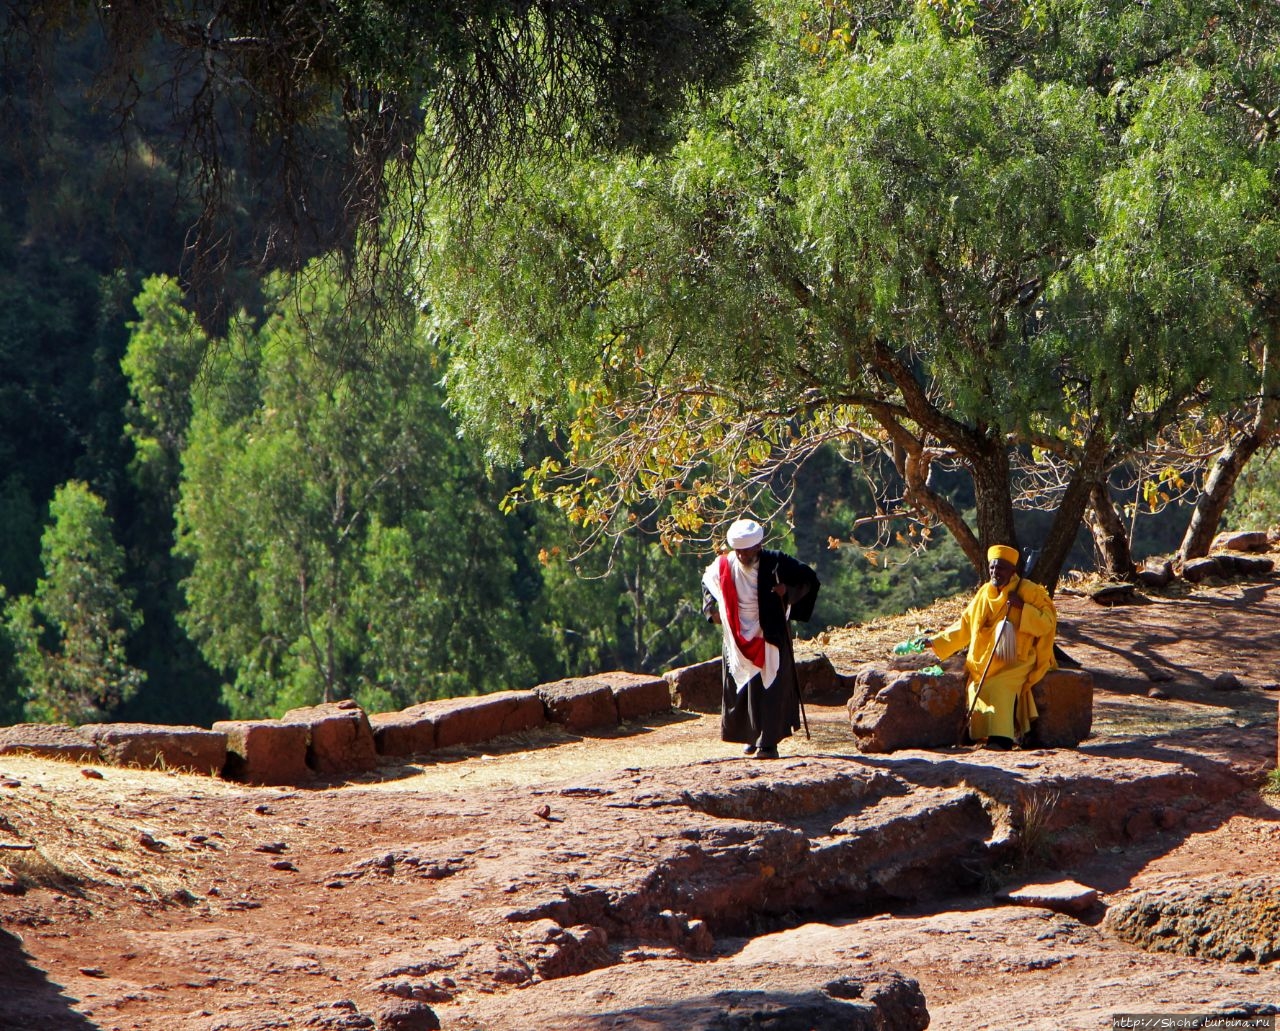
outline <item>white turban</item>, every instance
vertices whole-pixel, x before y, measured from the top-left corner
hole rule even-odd
[[[730,527],[727,534],[727,543],[730,548],[736,550],[743,550],[751,548],[763,542],[764,531],[760,524],[750,519],[741,519],[734,522]]]

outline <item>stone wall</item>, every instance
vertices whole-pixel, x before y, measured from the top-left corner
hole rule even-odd
[[[677,708],[704,713],[719,712],[721,664],[718,659],[672,671],[661,677],[618,671],[542,684],[528,691],[512,691],[426,702],[395,712],[367,714],[351,700],[292,710],[280,719],[219,721],[210,728],[126,724],[68,725],[22,724],[0,728],[0,755],[22,753],[83,763],[181,770],[255,784],[289,785],[324,779],[338,780],[368,772],[385,762],[425,755],[453,746],[477,744],[555,723],[577,734]],[[798,660],[799,687],[806,701],[848,705],[854,737],[861,751],[876,752],[954,745],[963,689],[955,674],[932,678],[910,671],[864,669],[855,676],[837,672],[825,655]],[[1074,745],[1090,732],[1092,690],[1089,675],[1057,670],[1038,691],[1040,744],[1061,747]]]
[[[554,723],[578,733],[673,709],[671,686],[664,678],[626,672],[613,672],[541,685],[530,691],[514,691],[425,702],[397,712],[368,715],[351,699],[293,710],[280,719],[219,721],[211,728],[125,724],[64,725],[22,724],[0,728],[0,754],[28,754],[82,763],[179,770],[257,784],[289,785],[320,779],[338,780],[372,770],[384,761],[420,756],[454,745],[475,744]]]

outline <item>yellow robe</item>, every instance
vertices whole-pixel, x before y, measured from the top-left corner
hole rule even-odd
[[[995,735],[1015,739],[1024,735],[1037,714],[1031,688],[1056,666],[1053,652],[1057,613],[1047,592],[1041,585],[1014,575],[1000,592],[989,582],[980,588],[959,619],[932,639],[933,652],[942,660],[967,647],[966,670],[968,683],[967,704],[974,707],[969,732],[975,741]],[[1016,627],[1017,659],[1008,664],[992,654],[995,646],[995,628],[1005,614],[1010,595],[1015,590],[1024,602]],[[975,704],[974,691],[981,679],[983,687]]]

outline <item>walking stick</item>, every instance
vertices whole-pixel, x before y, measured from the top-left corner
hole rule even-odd
[[[996,642],[993,641],[991,651],[985,664],[975,689],[974,696],[968,707],[957,734],[957,746],[963,745],[964,736],[968,728],[972,713],[978,700],[988,672],[996,651]],[[1013,594],[1012,592],[997,621],[996,626],[1006,618],[1012,602]]]
[[[784,628],[787,639],[790,663],[794,689],[796,693],[803,726],[807,740],[812,740],[807,720],[807,716],[799,683],[794,654],[794,645],[790,629],[789,617],[790,606],[788,605],[784,611]],[[776,585],[781,585],[780,577],[776,567],[774,571]]]
[[[792,672],[793,685],[796,693],[803,726],[807,741],[811,739],[803,698],[798,678],[795,659],[793,642],[788,620],[785,624],[790,654],[789,658]]]

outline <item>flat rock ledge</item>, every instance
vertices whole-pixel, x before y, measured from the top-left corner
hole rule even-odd
[[[641,979],[626,965],[575,978],[573,984],[542,983],[535,993],[523,993],[528,1010],[520,1013],[520,996],[509,996],[487,1005],[483,999],[459,1009],[457,1016],[467,1018],[456,1026],[549,1027],[546,1014],[555,1013],[556,1031],[601,1031],[605,1028],[643,1028],[647,1031],[798,1031],[833,1028],[842,1031],[922,1031],[931,1024],[924,995],[916,981],[894,972],[853,975],[837,967],[797,967],[775,964],[721,966],[714,963],[701,967],[696,977],[669,961],[650,960]],[[609,998],[613,1004],[603,1007],[591,999]],[[486,1023],[495,1016],[504,1021],[501,1025]]]
[[[1030,860],[1051,867],[1184,825],[1194,813],[1256,785],[1256,770],[1237,766],[1228,755],[1249,735],[1261,740],[1262,729],[1202,738],[1222,750],[1222,759],[1184,766],[1170,747],[1146,757],[1069,752],[973,753],[853,761],[819,757],[775,762],[763,773],[756,763],[728,760],[669,770],[623,774],[559,791],[551,804],[562,821],[542,826],[541,851],[520,853],[519,884],[498,917],[514,928],[550,920],[560,927],[597,927],[608,939],[667,943],[687,954],[706,954],[719,936],[748,933],[760,922],[793,914],[856,915],[972,891],[996,872]],[[586,883],[567,878],[557,854],[589,830],[612,860]],[[1049,801],[1032,819],[1027,800],[1039,797]],[[521,842],[489,844],[514,857]]]
[[[1062,880],[1051,883],[1035,883],[1009,888],[997,893],[996,900],[1010,904],[1042,908],[1073,915],[1085,914],[1098,903],[1098,891],[1071,880]]]
[[[417,968],[477,990],[487,983],[500,999],[470,989],[433,1005],[445,1026],[539,1026],[538,1013],[556,1013],[558,1028],[648,1027],[653,1029],[926,1027],[915,1014],[915,983],[888,965],[874,985],[862,978],[867,969],[790,962],[785,955],[724,958],[724,941],[812,917],[827,922],[970,893],[1032,860],[1043,870],[1194,823],[1196,813],[1256,786],[1258,770],[1234,757],[1256,752],[1268,729],[1235,729],[1203,734],[1182,763],[1177,746],[1164,741],[1147,754],[1093,747],[1086,751],[916,753],[886,757],[804,757],[766,764],[730,759],[655,770],[629,771],[534,793],[503,792],[487,805],[551,805],[556,822],[535,818],[500,834],[459,838],[457,868],[441,872],[441,901],[463,897],[473,876],[511,884],[505,902],[483,914],[484,921],[506,925],[501,955],[487,956],[473,971],[446,951],[425,965],[425,951],[388,959],[388,976]],[[1062,912],[1097,912],[1097,894],[1083,885],[1024,883],[1001,901]],[[589,880],[565,861],[585,836],[598,843]],[[370,854],[371,869],[407,869]],[[1049,800],[1033,821],[1027,800]],[[678,963],[698,959],[696,977]]]

